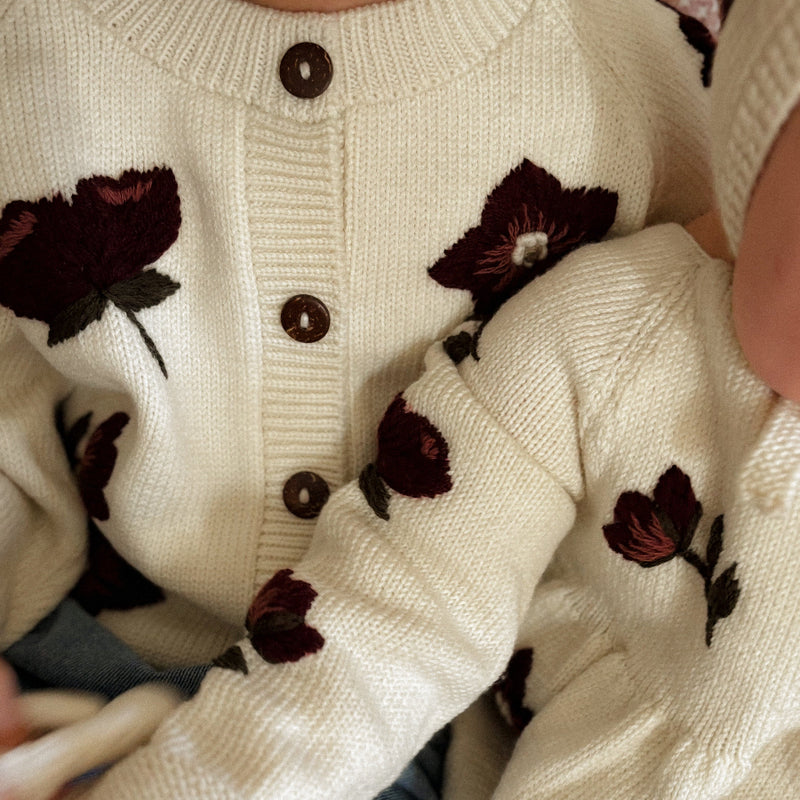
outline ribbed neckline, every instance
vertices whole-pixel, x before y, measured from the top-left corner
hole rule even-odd
[[[398,96],[416,93],[453,78],[487,56],[512,31],[536,0],[391,0],[346,11],[325,14],[277,11],[242,0],[79,0],[92,12],[98,23],[136,51],[189,82],[292,116],[320,118],[358,102],[376,102]],[[285,50],[299,41],[313,41],[323,46],[331,55],[334,66],[333,82],[326,93],[312,101],[288,98],[278,79],[278,65]]]

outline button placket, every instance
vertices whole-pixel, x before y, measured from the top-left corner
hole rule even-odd
[[[279,67],[279,77],[284,88],[289,94],[301,99],[310,100],[323,94],[329,88],[333,75],[333,63],[327,51],[321,45],[305,40],[290,47],[282,57]],[[326,336],[330,327],[330,314],[324,302],[310,294],[296,294],[288,299],[281,308],[280,320],[282,328],[291,339],[304,344],[316,343]],[[284,485],[283,492],[284,505],[293,515],[302,519],[312,519],[318,516],[330,493],[328,483],[313,471],[300,471],[291,476]]]
[[[254,581],[257,588],[277,569],[294,562],[306,551],[314,521],[332,488],[345,481],[346,453],[341,444],[342,412],[348,386],[341,326],[333,324],[348,285],[345,255],[344,135],[345,131],[340,81],[334,78],[323,95],[312,100],[292,95],[282,83],[279,68],[286,50],[302,39],[323,43],[335,64],[340,47],[339,23],[318,14],[272,53],[268,111],[255,106],[248,108],[245,162],[252,255],[261,319],[263,365],[261,375],[265,484],[264,511]],[[292,477],[307,472],[320,479],[298,489]]]

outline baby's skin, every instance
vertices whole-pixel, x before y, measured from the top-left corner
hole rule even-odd
[[[21,705],[19,701],[17,683],[14,673],[4,661],[0,660],[0,754],[9,750],[24,742],[27,737],[27,727],[23,718]],[[0,800],[15,800],[1,789],[0,789]]]
[[[752,194],[745,220],[733,281],[732,307],[735,330],[743,351],[755,373],[779,394],[795,401],[800,401],[800,244],[800,104],[793,111],[775,142]]]
[[[0,660],[0,753],[10,749],[24,741],[27,735],[27,731],[19,703],[17,685],[14,673],[4,661]],[[5,800],[1,796],[0,800]]]

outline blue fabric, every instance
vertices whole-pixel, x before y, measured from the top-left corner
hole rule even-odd
[[[22,690],[41,688],[59,688],[89,691],[111,699],[140,684],[150,682],[162,682],[172,684],[189,696],[195,693],[211,665],[209,664],[163,670],[158,670],[145,663],[128,647],[71,599],[66,599],[28,634],[8,649],[3,655],[17,672]]]
[[[212,665],[208,664],[163,670],[158,670],[145,663],[137,654],[105,628],[72,599],[66,599],[28,634],[2,654],[15,670],[23,691],[40,688],[57,688],[83,690],[103,695],[111,699],[140,684],[154,681],[172,684],[189,697],[195,693]],[[439,732],[406,768],[396,782],[382,792],[375,800],[440,800],[444,757],[449,741],[449,728]]]
[[[445,756],[450,742],[450,728],[446,727],[438,732],[406,768],[395,782],[379,794],[376,800],[440,800],[442,787]]]

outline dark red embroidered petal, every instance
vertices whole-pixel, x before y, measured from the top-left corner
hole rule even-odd
[[[674,557],[677,552],[677,544],[663,528],[656,514],[651,500],[638,492],[625,492],[619,497],[614,512],[614,523],[603,526],[603,532],[609,546],[626,559],[637,563],[644,567],[656,566]]]
[[[673,537],[679,550],[684,550],[690,545],[702,512],[701,504],[697,500],[688,476],[680,470],[677,466],[673,465],[659,478],[653,495],[659,517],[663,513],[671,523],[674,531],[669,531],[667,525],[661,523]]]
[[[313,628],[304,623],[290,630],[273,633],[263,633],[257,630],[251,637],[251,645],[267,663],[277,664],[296,662],[305,656],[319,651],[324,646],[324,638]]]
[[[703,56],[703,65],[701,71],[702,84],[706,87],[710,86],[714,58],[716,49],[716,39],[709,29],[698,19],[680,11],[671,3],[666,0],[658,0],[658,2],[674,11],[678,16],[680,29],[689,44]],[[720,10],[723,21],[726,10],[721,6]]]
[[[305,623],[305,616],[317,595],[312,586],[306,582],[292,578],[293,570],[285,569],[275,574],[259,592],[251,605],[247,615],[246,624],[254,649],[269,663],[295,662],[304,656],[318,651],[324,645],[324,639],[316,630]]]
[[[613,223],[617,205],[617,194],[600,188],[564,190],[558,179],[526,159],[507,176],[487,197],[479,225],[467,231],[428,272],[432,278],[445,287],[470,290],[478,315],[489,316],[509,297],[534,278],[548,270],[564,255],[582,244],[598,240],[605,235]]]
[[[410,409],[402,395],[398,395],[390,405],[379,426],[378,435],[378,456],[376,462],[377,472],[391,488],[403,495],[411,497],[435,497],[449,491],[453,487],[449,472],[449,453],[448,446],[442,435],[430,421]]]
[[[701,69],[701,77],[704,88],[711,84],[713,65],[716,49],[716,41],[713,35],[704,24],[695,18],[681,13],[680,18],[680,28],[690,45],[703,56],[703,65]]]
[[[121,557],[93,522],[89,522],[89,547],[87,568],[70,594],[89,614],[96,615],[104,609],[125,610],[154,604],[162,601],[165,597],[162,590]]]
[[[318,594],[309,583],[292,578],[293,570],[289,569],[283,569],[276,573],[261,589],[252,602],[246,620],[247,631],[253,631],[257,622],[268,614],[278,614],[287,612],[295,615],[302,620]]]
[[[78,231],[73,224],[72,207],[58,194],[50,200],[42,199],[35,203],[15,201],[6,206],[0,219],[0,304],[9,308],[18,316],[42,321],[48,323],[67,308],[95,290],[88,280],[82,266],[87,253]]]
[[[516,651],[510,660],[504,673],[492,687],[502,711],[506,714],[512,727],[519,733],[526,727],[534,716],[533,711],[524,705],[526,690],[526,683],[532,667],[533,659],[533,651],[530,647]]]
[[[118,452],[115,442],[130,419],[123,411],[114,414],[98,426],[89,439],[77,469],[77,480],[81,496],[85,506],[91,517],[101,521],[109,519],[109,509],[103,491],[108,483],[114,468]]]
[[[177,182],[171,169],[156,168],[143,173],[135,170],[129,170],[116,179],[105,176],[97,176],[79,181],[72,202],[76,222],[85,230],[93,233],[89,240],[94,257],[89,259],[86,265],[94,285],[104,288],[133,277],[158,259],[176,241],[181,221]]]

